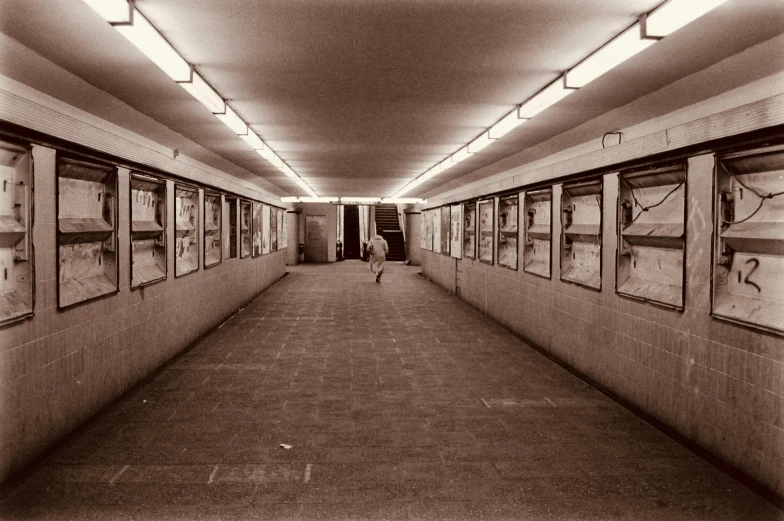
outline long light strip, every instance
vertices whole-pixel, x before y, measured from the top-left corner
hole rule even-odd
[[[248,125],[236,113],[204,78],[196,72],[193,68],[160,33],[134,6],[130,0],[82,0],[112,25],[143,53],[232,130],[245,141],[264,158],[281,170],[284,163]],[[307,193],[313,197],[318,197],[310,186],[286,164],[284,174],[291,178]]]
[[[725,0],[668,0],[646,15],[620,34],[605,44],[560,77],[482,133],[465,147],[469,155],[479,152],[527,120],[532,118],[564,98],[655,43],[659,40],[693,21],[727,1]],[[392,197],[400,197],[441,172],[443,163],[438,164],[411,181],[395,193]],[[459,149],[451,158],[460,154],[460,160],[466,159]]]
[[[427,199],[417,198],[391,198],[387,197],[383,198],[375,197],[349,197],[347,196],[341,197],[320,196],[322,197],[282,197],[281,200],[284,203],[335,203],[340,202],[343,204],[355,202],[369,204],[375,203],[390,204],[423,204],[427,202]]]

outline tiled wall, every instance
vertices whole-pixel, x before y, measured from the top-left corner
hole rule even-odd
[[[129,171],[119,169],[119,294],[88,302],[63,311],[57,310],[55,150],[37,146],[33,150],[35,167],[33,244],[35,248],[36,292],[35,317],[0,329],[0,482],[60,438],[67,434],[174,355],[231,314],[285,274],[285,252],[281,251],[255,258],[224,260],[220,265],[175,279],[172,240],[174,233],[172,219],[168,219],[168,279],[142,289],[130,291],[129,224]],[[173,183],[169,181],[168,216],[173,215]]]
[[[710,286],[712,229],[713,156],[709,154],[691,158],[688,165],[687,236],[685,311],[680,312],[617,296],[615,292],[616,218],[618,179],[615,173],[604,174],[602,292],[595,291],[560,281],[559,262],[560,212],[554,212],[552,257],[554,274],[550,280],[469,259],[458,260],[423,250],[423,274],[529,340],[751,476],[784,498],[784,338],[711,318]],[[554,186],[554,207],[558,208],[561,186]]]

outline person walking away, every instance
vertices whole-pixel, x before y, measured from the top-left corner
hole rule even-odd
[[[384,238],[379,234],[377,234],[368,242],[368,251],[370,254],[370,270],[376,274],[376,282],[380,283],[383,272],[386,255],[389,250],[388,245]]]

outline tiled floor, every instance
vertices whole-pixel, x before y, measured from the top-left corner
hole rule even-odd
[[[346,520],[514,520],[763,520],[783,518],[782,512],[535,351],[462,302],[422,279],[416,269],[391,264],[379,286],[363,262],[349,262],[323,266],[300,266],[88,430],[12,492],[0,506],[0,519],[180,520],[301,519]]]

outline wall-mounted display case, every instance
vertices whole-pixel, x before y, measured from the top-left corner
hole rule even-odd
[[[270,253],[270,249],[271,243],[270,244],[271,234],[271,227],[270,210],[269,206],[262,204],[262,212],[261,231],[262,235],[261,239],[262,249],[262,254],[266,254]]]
[[[279,241],[280,249],[286,249],[288,245],[287,217],[288,213],[284,208],[280,210],[280,218],[279,222],[280,226],[279,230]]]
[[[253,201],[252,206],[252,212],[253,216],[252,221],[252,256],[255,257],[262,255],[265,247],[266,240],[263,226],[265,206],[261,203]]]
[[[223,243],[223,256],[227,259],[238,258],[238,199],[234,197],[224,197],[224,213],[225,217],[228,221],[228,226],[224,226]]]
[[[207,268],[220,264],[222,259],[222,249],[221,245],[222,235],[222,211],[221,194],[204,191],[204,231],[203,235],[204,239],[204,266]]]
[[[441,214],[440,207],[431,211],[431,215],[433,238],[433,253],[441,253]]]
[[[476,257],[476,224],[477,220],[476,217],[477,213],[476,206],[476,202],[472,202],[463,204],[463,256],[472,259]]]
[[[463,234],[462,211],[462,204],[452,205],[450,209],[450,254],[452,258],[462,259],[462,238]]]
[[[620,235],[618,249],[616,290],[618,294],[678,309],[683,309],[683,298],[685,254],[685,218],[686,174],[684,165],[619,175],[619,205],[618,214]]]
[[[57,165],[58,221],[57,233],[58,255],[58,307],[63,308],[98,297],[118,292],[117,246],[116,235],[117,211],[117,168],[65,157],[58,157]]]
[[[599,290],[601,289],[602,216],[602,179],[563,185],[561,201],[562,224],[561,243],[561,280]]]
[[[784,330],[784,148],[779,147],[730,155],[718,158],[716,172],[716,210],[712,312],[713,316],[782,334]]]
[[[245,258],[252,254],[252,227],[253,215],[251,201],[241,200],[240,205],[240,258]]]
[[[440,217],[441,223],[440,227],[441,233],[441,253],[444,255],[450,255],[450,251],[451,241],[450,237],[451,215],[449,206],[440,207]]]
[[[198,240],[199,200],[198,189],[181,185],[175,185],[175,276],[179,277],[199,270],[199,257],[197,244]]]
[[[166,184],[165,180],[134,172],[130,177],[131,239],[131,289],[142,286],[163,280],[167,277],[166,228]]]
[[[270,216],[270,252],[275,252],[278,248],[277,240],[278,234],[278,213],[276,208],[272,207],[268,207]]]
[[[518,229],[519,207],[519,195],[513,195],[498,198],[498,216],[497,263],[501,266],[516,270],[518,269]]]
[[[478,256],[480,261],[492,265],[494,260],[494,199],[484,200],[478,202],[479,223],[478,240]]]
[[[422,246],[424,250],[433,251],[433,240],[432,217],[432,211],[428,210],[422,212],[422,217],[423,235]]]
[[[33,273],[30,235],[32,219],[31,203],[32,191],[32,162],[30,150],[0,141],[0,201],[0,325],[24,318],[33,314]]]
[[[524,213],[525,240],[523,253],[524,259],[524,271],[545,278],[551,278],[551,252],[552,218],[552,188],[524,192]]]

